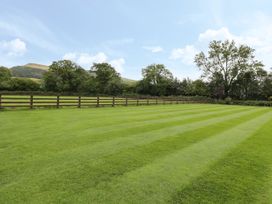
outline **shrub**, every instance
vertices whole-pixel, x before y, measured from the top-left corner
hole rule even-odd
[[[232,98],[230,97],[226,97],[225,99],[225,103],[228,104],[232,104]]]

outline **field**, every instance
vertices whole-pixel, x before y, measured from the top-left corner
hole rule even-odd
[[[263,107],[231,106],[221,105],[179,104],[177,105],[136,106],[110,108],[74,109],[9,110],[0,112],[0,203],[178,203],[272,203],[272,109]]]

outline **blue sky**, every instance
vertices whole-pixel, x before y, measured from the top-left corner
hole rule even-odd
[[[272,1],[266,0],[250,0],[246,1],[222,0],[193,0],[189,1],[181,0],[62,0],[48,0],[44,1],[30,0],[0,0],[0,65],[8,66],[21,65],[31,62],[49,65],[53,60],[71,59],[88,70],[93,62],[110,62],[125,77],[135,79],[141,79],[141,68],[153,63],[163,63],[180,79],[187,77],[195,79],[200,76],[200,72],[193,62],[194,55],[200,51],[206,51],[210,41],[214,39],[218,40],[233,39],[238,43],[245,43],[256,49],[256,55],[266,66],[267,71],[272,65]]]

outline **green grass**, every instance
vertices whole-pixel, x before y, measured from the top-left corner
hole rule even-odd
[[[133,107],[124,107],[89,109],[68,109],[1,111],[0,116],[0,203],[272,203],[272,112],[271,108],[238,106],[187,104],[181,105],[165,105]]]

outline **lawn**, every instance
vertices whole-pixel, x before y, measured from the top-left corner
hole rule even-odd
[[[239,106],[188,104],[173,105],[140,106],[105,108],[18,110],[0,111],[0,203],[149,203],[272,203],[272,108]]]

